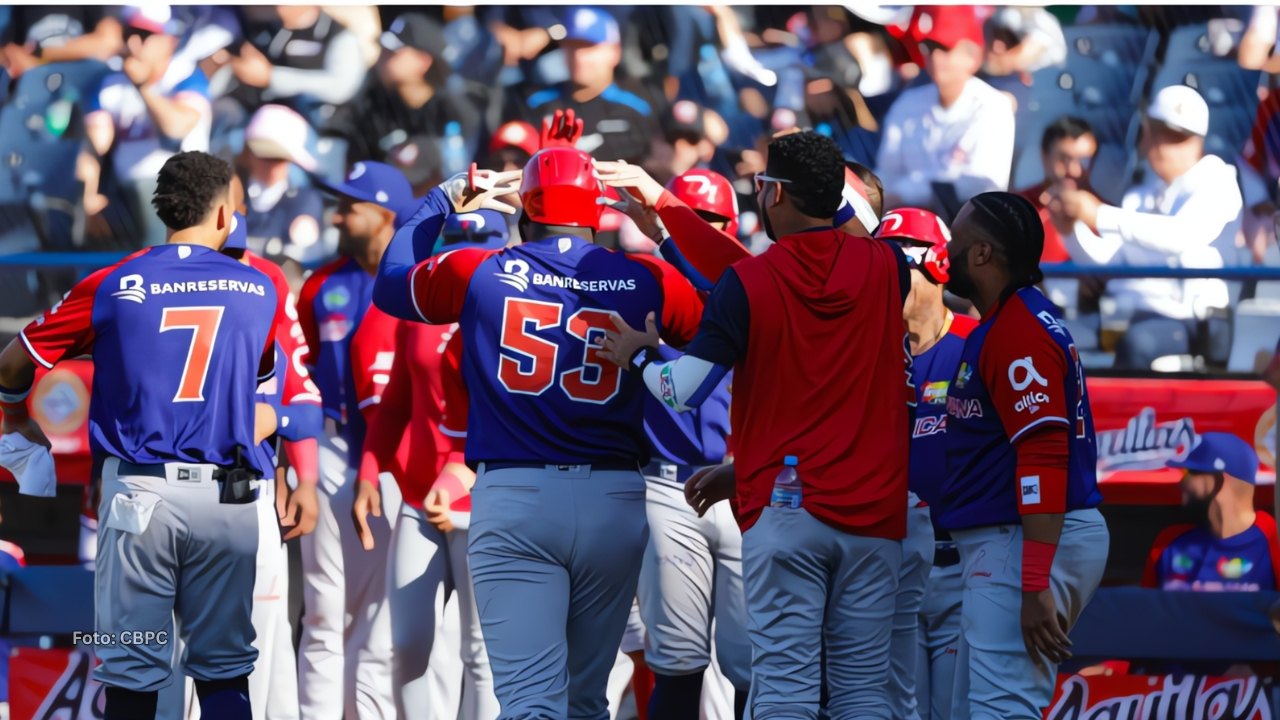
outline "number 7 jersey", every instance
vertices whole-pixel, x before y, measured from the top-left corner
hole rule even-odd
[[[618,315],[633,328],[644,328],[647,313],[654,312],[661,334],[674,345],[684,346],[695,332],[702,305],[695,291],[670,265],[650,256],[630,256],[601,248],[579,238],[559,236],[499,251],[465,250],[448,253],[416,267],[410,280],[415,305],[424,320],[434,323],[459,322],[464,342],[464,377],[471,401],[465,452],[468,462],[520,462],[532,464],[581,464],[607,462],[641,462],[648,455],[643,426],[643,383],[638,374],[625,372],[602,356],[598,345]]]
[[[90,410],[91,449],[141,465],[178,461],[232,465],[236,445],[254,451],[255,388],[274,373],[274,328],[277,322],[277,290],[263,273],[203,246],[177,244],[150,247],[83,279],[57,304],[22,330],[21,339],[32,360],[49,369],[61,359],[92,353],[95,369]],[[271,471],[267,454],[249,451],[253,463],[264,476]]]

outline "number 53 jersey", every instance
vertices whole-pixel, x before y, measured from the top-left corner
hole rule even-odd
[[[618,316],[633,328],[643,329],[647,313],[654,312],[661,335],[672,345],[683,346],[694,336],[702,304],[693,288],[668,264],[650,256],[624,255],[573,237],[553,237],[499,251],[459,250],[418,265],[410,278],[414,303],[423,319],[432,323],[459,322],[464,342],[463,373],[471,400],[466,449],[467,462],[517,462],[533,464],[575,464],[644,461],[648,445],[642,427],[645,389],[640,375],[623,371],[603,356],[599,344]]]
[[[197,245],[175,244],[147,248],[82,280],[58,303],[22,330],[21,338],[31,359],[48,369],[62,359],[92,353],[95,370],[90,409],[91,449],[141,465],[177,461],[232,465],[237,444],[254,451],[255,390],[274,373],[274,328],[277,321],[277,293],[271,281],[261,272],[210,249]],[[255,451],[249,454],[259,473],[270,473],[269,456]]]

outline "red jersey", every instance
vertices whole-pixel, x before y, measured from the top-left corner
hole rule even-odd
[[[1053,224],[1049,209],[1040,201],[1041,195],[1047,190],[1047,183],[1042,183],[1016,193],[1026,199],[1036,208],[1041,220],[1044,230],[1044,244],[1041,259],[1041,263],[1058,263],[1067,262],[1071,259],[1059,233]]]
[[[397,319],[383,312],[371,303],[353,335],[350,351],[351,375],[355,392],[354,399],[359,410],[368,423],[374,407],[381,404],[395,359]]]

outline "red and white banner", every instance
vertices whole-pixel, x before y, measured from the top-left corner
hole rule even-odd
[[[1269,700],[1267,688],[1258,677],[1238,678],[1187,676],[1100,675],[1087,677],[1059,675],[1059,684],[1052,703],[1044,716],[1045,720],[1136,720],[1185,718],[1199,720],[1273,720],[1274,716]]]
[[[104,717],[104,698],[102,686],[92,679],[91,672],[96,663],[92,653],[85,650],[17,648],[10,657],[9,685],[10,717],[19,720],[99,720]]]

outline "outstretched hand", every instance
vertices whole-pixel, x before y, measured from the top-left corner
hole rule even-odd
[[[519,208],[503,198],[518,193],[523,174],[522,170],[499,172],[487,170],[478,170],[474,164],[467,172],[458,173],[446,180],[440,187],[446,193],[456,213],[473,212],[480,209],[488,209],[508,214],[515,214]]]
[[[607,186],[622,189],[649,208],[654,208],[661,198],[665,188],[655,180],[642,168],[622,160],[616,161],[595,161],[596,177]]]
[[[654,312],[649,312],[645,320],[645,330],[642,332],[630,327],[619,315],[615,314],[611,317],[617,331],[607,332],[601,343],[601,355],[626,370],[630,370],[630,361],[635,352],[644,346],[656,347],[660,341]]]
[[[582,119],[577,117],[573,109],[556,110],[552,117],[543,120],[540,138],[540,148],[559,147],[574,147],[584,132],[584,123]]]

